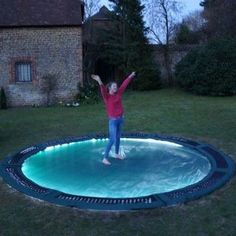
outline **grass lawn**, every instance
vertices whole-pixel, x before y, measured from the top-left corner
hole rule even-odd
[[[197,235],[201,236],[210,235],[236,235],[236,179],[235,177],[222,188],[207,196],[203,197],[198,200],[172,207],[123,213],[112,213],[88,211],[55,206],[47,203],[33,200],[10,188],[0,179],[0,235],[104,235],[182,235]],[[124,105],[126,110],[124,131],[143,132],[152,132],[179,136],[207,142],[222,150],[229,155],[236,161],[236,97],[208,97],[196,96],[174,89],[164,89],[159,91],[145,92],[127,92],[124,97]],[[0,159],[4,158],[7,154],[12,153],[23,147],[62,137],[79,135],[96,132],[107,132],[107,121],[103,103],[95,105],[88,105],[75,108],[56,107],[52,108],[17,108],[0,111]]]

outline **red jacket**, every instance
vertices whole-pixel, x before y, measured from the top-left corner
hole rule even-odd
[[[123,82],[122,84],[114,95],[109,94],[109,93],[104,85],[100,85],[101,92],[106,108],[107,113],[110,118],[116,118],[123,115],[124,109],[123,111],[122,99],[122,95],[126,88],[133,78],[134,76],[129,75]]]

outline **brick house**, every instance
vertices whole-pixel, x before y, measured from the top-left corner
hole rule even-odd
[[[84,7],[82,2],[78,0],[45,0],[41,1],[35,0],[0,0],[0,87],[4,87],[7,97],[8,105],[13,106],[17,106],[39,104],[45,104],[46,95],[41,86],[42,78],[48,75],[55,75],[56,81],[56,86],[52,93],[53,101],[66,100],[72,99],[77,92],[77,84],[82,81],[82,26],[84,11]]]

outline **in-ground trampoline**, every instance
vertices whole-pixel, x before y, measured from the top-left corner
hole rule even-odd
[[[211,192],[223,185],[232,177],[235,171],[235,164],[231,158],[208,144],[176,137],[153,134],[134,133],[130,134],[124,134],[121,140],[121,153],[126,156],[124,160],[111,159],[112,166],[103,165],[101,161],[107,141],[106,135],[99,134],[55,140],[25,148],[13,155],[9,156],[0,163],[0,174],[7,183],[14,188],[32,197],[50,202],[55,204],[85,209],[108,210],[130,210],[161,207],[178,204],[198,198]]]

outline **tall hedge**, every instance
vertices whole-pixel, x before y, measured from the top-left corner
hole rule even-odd
[[[137,71],[138,77],[131,85],[133,89],[140,90],[150,90],[159,89],[161,84],[160,79],[160,71],[159,66],[155,63],[153,54],[147,38],[148,29],[145,25],[143,18],[144,6],[140,0],[109,0],[113,7],[112,16],[112,27],[106,29],[101,39],[103,47],[101,54],[101,59],[112,65],[125,75],[133,71]]]
[[[236,95],[236,39],[218,39],[208,42],[205,46],[200,46],[190,52],[176,65],[175,72],[176,78],[178,85],[184,89],[200,95],[210,95],[217,96]]]

